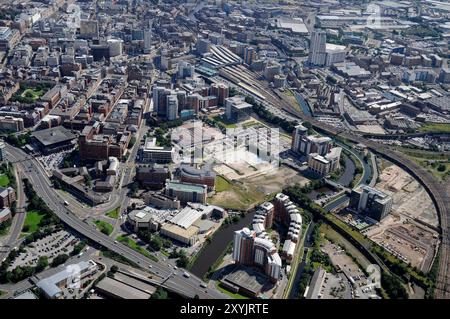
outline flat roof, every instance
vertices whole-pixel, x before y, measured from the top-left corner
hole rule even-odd
[[[37,139],[42,145],[47,146],[54,144],[71,141],[76,138],[75,134],[74,134],[68,130],[61,126],[56,127],[42,130],[33,132],[31,136]]]
[[[144,292],[126,284],[117,280],[107,277],[106,277],[97,284],[96,288],[104,292],[112,294],[118,298],[123,299],[150,299],[151,294]]]
[[[183,183],[175,181],[167,181],[166,184],[166,188],[168,188],[172,189],[176,191],[191,192],[204,193],[206,190],[206,185],[200,185],[187,183]]]
[[[255,296],[262,290],[264,286],[270,282],[269,277],[265,275],[261,272],[255,269],[249,267],[243,266],[239,266],[233,270],[230,274],[226,275],[224,279],[225,280],[235,285],[253,293]]]

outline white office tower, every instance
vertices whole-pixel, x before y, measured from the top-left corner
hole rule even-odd
[[[185,61],[180,61],[178,65],[178,77],[183,79],[188,77],[192,77],[194,74],[194,66],[191,64]]]
[[[170,121],[177,119],[178,115],[178,102],[177,95],[174,94],[172,95],[167,96],[167,119]]]
[[[148,28],[144,30],[144,53],[150,53],[151,49],[151,44],[152,32],[151,30],[153,22],[154,21],[150,20],[149,19]]]
[[[151,49],[151,30],[144,30],[144,53],[150,53]]]
[[[313,65],[321,66],[325,65],[326,61],[326,32],[322,30],[314,30],[311,35],[308,62]]]
[[[109,51],[110,57],[114,57],[117,56],[122,55],[123,49],[123,40],[119,39],[110,39],[108,40],[107,40],[109,48]]]

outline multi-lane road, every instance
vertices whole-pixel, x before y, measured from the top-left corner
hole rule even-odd
[[[48,177],[36,160],[19,149],[7,145],[6,150],[8,158],[15,163],[24,173],[31,182],[36,192],[45,202],[54,213],[67,225],[86,237],[104,247],[132,261],[140,266],[144,269],[148,269],[153,274],[155,278],[159,277],[163,287],[176,292],[184,296],[192,298],[197,294],[200,299],[209,298],[226,298],[226,296],[216,290],[208,288],[202,288],[203,282],[198,278],[191,274],[186,278],[181,270],[176,270],[170,265],[160,260],[156,262],[150,259],[130,248],[101,233],[95,228],[81,220],[64,205],[64,201],[52,187]]]
[[[15,175],[17,188],[16,203],[16,214],[14,215],[9,233],[3,245],[2,249],[0,253],[0,262],[6,258],[9,253],[11,249],[13,249],[17,242],[21,233],[25,219],[26,215],[24,209],[26,200],[23,188],[20,168],[16,166],[15,169]]]

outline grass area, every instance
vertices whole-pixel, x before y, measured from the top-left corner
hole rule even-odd
[[[42,213],[38,211],[34,210],[30,211],[28,211],[25,220],[22,232],[27,233],[32,233],[36,232],[39,228],[41,220],[46,216]]]
[[[120,209],[120,207],[118,207],[112,210],[107,213],[106,212],[106,216],[116,219],[119,217]]]
[[[21,88],[11,97],[11,101],[17,101],[23,103],[33,103],[41,97],[51,88],[46,85],[35,85],[28,87],[28,85],[25,86],[21,85]]]
[[[419,131],[422,132],[441,132],[450,133],[450,124],[442,123],[427,123],[419,128]]]
[[[213,117],[213,120],[218,123],[222,126],[226,128],[236,128],[237,126],[236,124],[232,123],[227,120],[222,116],[221,115],[217,115]]]
[[[11,219],[5,221],[0,223],[0,237],[4,236],[8,234],[11,226]]]
[[[415,162],[426,169],[432,174],[439,180],[444,180],[450,177],[450,161],[448,157],[448,154],[444,153],[430,151],[424,150],[420,150],[404,148],[399,148],[398,150],[405,154],[408,158]]]
[[[128,237],[124,236],[119,236],[115,239],[120,242],[138,252],[151,259],[156,262],[158,261],[158,259],[146,249],[140,246],[133,240]]]
[[[246,129],[247,128],[254,126],[261,125],[261,123],[256,121],[249,121],[244,123],[243,122],[242,127]]]
[[[331,226],[324,223],[320,227],[320,232],[324,234],[325,238],[326,238],[331,242],[336,244],[340,246],[345,250],[347,254],[354,258],[359,267],[364,271],[371,263],[359,250],[341,235],[331,228]]]
[[[229,190],[230,188],[230,183],[228,180],[221,176],[218,176],[216,179],[215,184],[215,188],[216,192],[220,192]]]
[[[245,296],[238,293],[234,293],[229,291],[222,287],[221,286],[219,282],[216,282],[216,288],[223,293],[229,296],[233,299],[249,299],[249,298]]]
[[[0,296],[4,295],[5,294],[7,293],[1,290],[0,291]]]
[[[20,95],[23,97],[28,97],[34,99],[32,100],[37,100],[37,99],[45,94],[45,93],[44,89],[38,89],[40,90],[29,88],[25,90],[24,90],[22,94]]]
[[[109,236],[113,231],[113,226],[109,223],[104,221],[98,220],[97,220],[94,222],[97,227],[98,230],[105,234]]]
[[[1,174],[0,177],[0,185],[1,187],[5,187],[9,186],[9,181],[10,183],[8,176],[5,174]]]
[[[265,201],[266,197],[264,193],[259,190],[255,185],[249,184],[243,184],[236,182],[229,182],[229,189],[216,194],[212,197],[208,199],[208,203],[215,205],[221,206],[225,209],[236,210],[246,210],[252,207]]]

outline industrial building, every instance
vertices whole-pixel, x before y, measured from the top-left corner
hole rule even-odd
[[[94,261],[91,260],[87,261],[83,261],[76,264],[70,265],[66,267],[61,271],[51,276],[46,278],[39,281],[36,285],[48,299],[61,299],[65,296],[64,289],[66,289],[78,286],[83,278],[90,276],[94,274],[98,271],[98,265]]]

